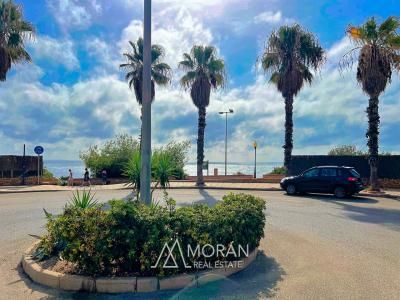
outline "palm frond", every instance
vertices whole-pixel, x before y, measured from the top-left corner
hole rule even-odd
[[[128,82],[129,88],[134,90],[137,102],[141,105],[142,101],[142,95],[143,59],[143,39],[139,38],[136,42],[128,41],[133,51],[134,52],[122,54],[127,59],[125,63],[120,64],[120,68],[126,71],[125,80]],[[172,71],[169,65],[160,60],[165,56],[165,51],[163,47],[159,45],[152,45],[151,50],[152,61],[151,65],[152,85],[152,101],[154,98],[155,92],[154,83],[161,85],[166,85],[170,83],[172,76]]]

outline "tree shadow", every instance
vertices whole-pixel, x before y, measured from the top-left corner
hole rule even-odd
[[[400,231],[400,209],[387,209],[376,206],[379,202],[378,200],[366,197],[351,197],[347,199],[338,199],[332,196],[324,195],[318,195],[315,194],[303,196],[310,199],[332,203],[339,206],[343,209],[346,214],[346,217],[356,221],[369,223],[378,224],[382,225],[393,230]],[[365,206],[361,204],[367,204],[370,206]]]
[[[400,231],[400,210],[392,209],[388,209],[372,207],[355,206],[346,203],[336,202],[336,204],[341,206],[346,212],[348,217],[356,221],[369,223],[378,224],[385,226],[396,231]]]
[[[191,201],[193,202],[181,202],[180,201],[179,206],[191,206],[197,204],[205,204],[209,206],[214,206],[218,201],[216,198],[209,194],[207,190],[205,189],[199,189],[199,193],[202,198],[203,199],[195,200]]]

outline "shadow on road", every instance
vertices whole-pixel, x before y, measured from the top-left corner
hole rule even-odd
[[[341,207],[345,212],[347,217],[356,221],[369,223],[378,224],[385,226],[396,231],[400,231],[400,209],[386,209],[378,206],[379,201],[375,199],[364,197],[353,197],[346,199],[338,199],[333,196],[327,195],[319,195],[313,194],[311,195],[304,195],[305,198],[333,203]],[[368,206],[362,205],[367,204]]]
[[[198,200],[195,200],[191,202],[187,202],[179,203],[179,206],[191,206],[197,204],[205,204],[210,206],[214,206],[218,201],[218,200],[207,192],[207,190],[203,189],[199,189],[199,194],[200,194],[202,199]]]
[[[43,299],[72,299],[87,300],[98,299],[105,300],[114,299],[112,300],[139,299],[157,300],[160,299],[251,299],[273,297],[277,291],[277,285],[283,278],[286,274],[279,264],[274,258],[267,256],[260,250],[257,257],[251,265],[243,271],[229,277],[223,278],[221,280],[197,287],[189,287],[182,290],[141,294],[130,294],[110,295],[82,293],[63,293],[56,296],[52,294],[48,297]]]

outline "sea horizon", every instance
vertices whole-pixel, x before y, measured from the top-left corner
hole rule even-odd
[[[68,176],[68,170],[71,169],[76,178],[83,176],[85,166],[83,161],[77,160],[48,159],[44,161],[44,165],[55,177]],[[250,163],[242,162],[228,162],[227,167],[227,174],[230,175],[240,173],[248,175],[254,175],[254,162]],[[271,172],[276,167],[282,166],[283,162],[257,162],[257,177],[262,177],[262,175]],[[218,175],[225,175],[225,163],[217,161],[209,161],[209,175],[214,175],[214,169],[218,169]],[[197,171],[197,162],[186,162],[184,169],[186,174],[190,176],[195,176]],[[207,170],[204,170],[204,175],[207,175]]]

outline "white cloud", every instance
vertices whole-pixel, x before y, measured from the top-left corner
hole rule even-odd
[[[255,23],[268,23],[273,24],[280,23],[282,20],[282,15],[281,11],[274,12],[270,11],[266,11],[258,15],[254,18]]]
[[[152,35],[152,43],[162,45],[166,51],[166,56],[165,60],[174,68],[176,68],[178,63],[182,58],[183,52],[189,52],[192,46],[196,44],[211,44],[214,39],[210,30],[204,27],[205,26],[186,9],[181,8],[177,10],[173,9],[168,9],[156,14],[154,18],[154,23]],[[126,51],[129,47],[128,41],[136,41],[138,37],[143,35],[142,21],[134,20],[123,30],[121,39],[119,45],[122,51]]]
[[[245,4],[251,0],[227,0],[223,1],[219,0],[192,0],[188,1],[174,0],[153,0],[152,3],[153,10],[157,12],[163,10],[167,8],[176,9],[184,8],[193,11],[202,11],[207,10],[207,14],[203,14],[204,17],[207,17],[211,15],[214,16],[218,14],[222,14],[224,12],[225,8],[233,5],[237,3]],[[143,7],[143,0],[118,0],[128,7],[136,7],[139,5]]]
[[[85,28],[91,25],[93,16],[99,15],[102,11],[102,7],[98,0],[47,0],[47,4],[61,28],[62,30],[66,31],[70,28],[76,27],[77,28]]]
[[[63,65],[66,69],[70,70],[74,70],[79,68],[79,62],[75,54],[74,45],[72,41],[67,39],[62,40],[60,39],[56,39],[46,36],[38,36],[36,40],[32,45],[34,58],[37,59],[41,59],[45,60],[54,64],[58,64]]]
[[[121,55],[120,55],[118,47],[113,44],[108,43],[103,39],[96,37],[92,37],[87,40],[85,46],[87,53],[91,58],[99,63],[95,68],[96,74],[106,74],[115,73],[119,71],[119,64],[122,59]]]

